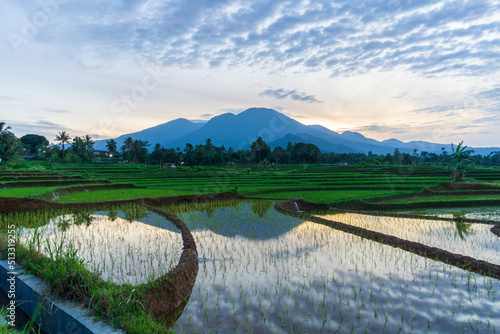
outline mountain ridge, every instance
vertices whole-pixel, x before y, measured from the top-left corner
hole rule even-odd
[[[443,147],[447,150],[451,149],[450,144],[442,144],[423,141],[416,141],[404,142],[394,138],[380,141],[366,137],[360,133],[351,131],[345,131],[340,134],[319,125],[305,125],[273,109],[253,107],[237,114],[225,113],[214,117],[204,123],[196,123],[184,118],[180,118],[140,131],[120,136],[116,138],[118,149],[123,143],[124,139],[130,136],[134,139],[148,140],[153,146],[157,143],[164,147],[170,147],[183,149],[188,142],[193,145],[204,144],[207,138],[211,139],[214,145],[220,146],[231,147],[235,150],[250,148],[251,143],[261,136],[273,148],[277,146],[285,147],[289,140],[292,144],[300,141],[315,144],[322,152],[349,153],[366,153],[382,154],[393,153],[396,148],[403,153],[412,153],[415,149],[432,153],[441,153]],[[486,155],[493,151],[498,151],[500,148],[489,147],[487,148],[473,148],[476,154]],[[99,140],[97,149],[104,149],[106,140]]]

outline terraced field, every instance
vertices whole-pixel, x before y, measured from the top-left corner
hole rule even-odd
[[[498,256],[500,225],[495,222],[500,204],[500,169],[474,169],[465,183],[451,183],[449,172],[443,167],[276,165],[264,170],[254,165],[161,169],[157,167],[122,164],[37,164],[36,169],[0,171],[0,223],[4,239],[9,226],[16,226],[18,236],[26,239],[17,252],[20,261],[62,293],[89,305],[94,314],[131,333],[214,332],[409,332],[469,332],[494,333],[500,324],[498,296],[500,269]],[[308,211],[331,208],[324,216],[312,216]],[[169,295],[158,302],[159,294]],[[76,292],[71,286],[84,287]],[[337,213],[356,210],[365,212]]]

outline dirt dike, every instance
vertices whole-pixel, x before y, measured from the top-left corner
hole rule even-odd
[[[296,211],[295,207],[294,200],[279,202],[275,204],[275,209],[280,212],[306,220],[322,224],[338,230],[356,235],[361,237],[405,250],[427,258],[435,260],[486,276],[498,279],[500,279],[500,266],[466,256],[456,254],[440,249],[402,239],[392,236],[339,222],[329,220],[314,216],[306,212],[301,213]],[[302,208],[298,205],[301,210],[306,210],[308,206],[304,201]],[[314,203],[309,204],[313,207]]]
[[[494,234],[498,236],[499,238],[500,236],[500,223],[498,223],[498,224],[492,227],[490,231]]]
[[[168,314],[176,309],[189,298],[195,283],[198,271],[198,256],[196,244],[192,235],[186,224],[179,219],[176,215],[149,205],[147,204],[151,201],[145,200],[144,205],[147,209],[165,218],[174,224],[181,232],[183,243],[183,251],[176,267],[163,276],[149,284],[145,289],[143,299],[143,303],[145,307],[155,318],[160,319],[165,318]]]
[[[334,208],[339,209],[355,210],[378,211],[394,211],[418,209],[441,208],[480,206],[496,206],[500,205],[500,199],[490,199],[488,200],[464,200],[442,201],[420,202],[398,203],[376,203],[359,200],[352,200],[334,203]]]

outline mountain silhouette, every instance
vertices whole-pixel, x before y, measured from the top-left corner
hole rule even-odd
[[[124,139],[130,136],[134,139],[148,140],[153,146],[157,143],[166,148],[177,148],[184,149],[187,142],[193,145],[204,144],[209,137],[215,145],[220,146],[231,147],[235,150],[244,149],[249,149],[253,141],[260,135],[272,149],[277,146],[286,147],[289,142],[293,144],[300,142],[315,144],[322,152],[349,153],[366,153],[382,154],[393,153],[396,148],[401,152],[413,153],[414,149],[441,154],[443,146],[450,153],[450,144],[443,144],[420,141],[405,142],[395,139],[380,141],[368,138],[357,132],[347,131],[340,134],[330,130],[320,125],[305,125],[275,110],[266,108],[250,108],[238,114],[227,113],[216,116],[205,123],[197,123],[181,118],[150,128],[137,132],[123,135],[115,139],[120,149]],[[499,151],[500,148],[491,147],[489,148],[473,148],[476,154],[486,155],[493,151]],[[96,142],[95,149],[105,149],[105,140]]]

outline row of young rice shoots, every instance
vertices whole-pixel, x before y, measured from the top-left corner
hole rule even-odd
[[[179,230],[172,224],[163,218],[153,213],[146,211],[142,206],[134,206],[124,210],[116,210],[60,215],[50,220],[48,224],[34,228],[19,228],[19,241],[29,249],[51,257],[58,252],[75,251],[75,255],[83,261],[88,270],[97,274],[104,280],[120,284],[128,283],[134,285],[150,282],[165,274],[178,264],[182,248],[182,240]]]
[[[190,299],[173,328],[177,333],[304,333],[397,333],[456,333],[469,332],[494,333],[500,324],[499,280],[485,277],[395,248],[368,240],[318,224],[283,215],[275,211],[270,201],[231,202],[227,208],[200,206],[198,211],[188,211],[189,205],[178,210],[178,215],[190,228],[197,244],[200,265],[197,279]]]
[[[338,222],[393,236],[432,247],[436,247],[453,253],[460,254],[495,264],[500,265],[500,238],[491,232],[492,224],[470,223],[459,221],[452,222],[446,221],[392,217],[367,215],[351,213],[337,213],[339,214],[319,215],[319,217]]]

